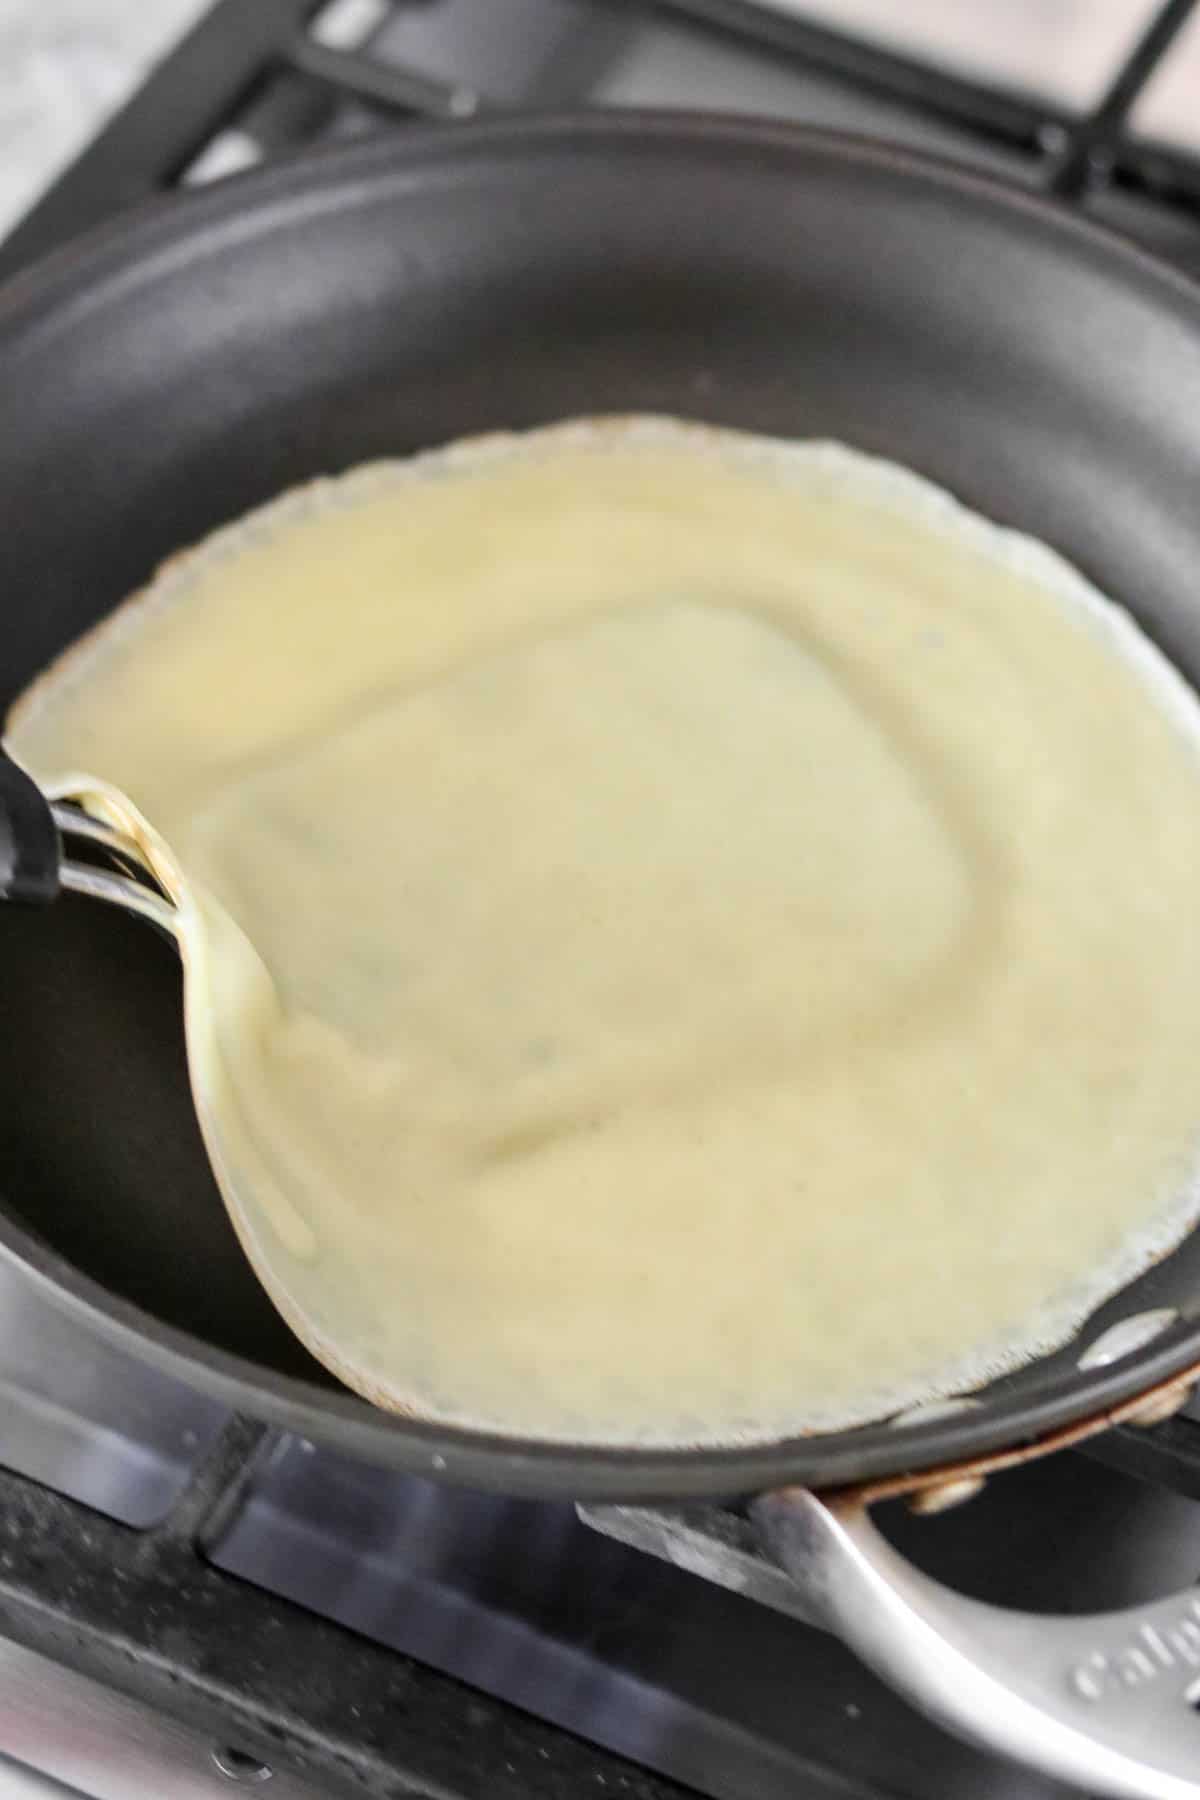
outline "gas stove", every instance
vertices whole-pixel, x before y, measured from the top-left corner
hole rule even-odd
[[[245,1786],[288,1800],[336,1795],[655,1800],[690,1791],[722,1800],[1067,1800],[1068,1789],[961,1746],[913,1713],[804,1616],[793,1590],[756,1556],[737,1508],[696,1507],[654,1515],[652,1536],[676,1561],[646,1554],[647,1531],[607,1513],[451,1490],[354,1462],[246,1419],[99,1341],[19,1273],[0,1264],[0,1793],[211,1798]],[[222,0],[175,46],[131,100],[0,245],[0,273],[10,273],[151,192],[200,187],[295,147],[503,110],[575,106],[684,106],[773,115],[909,142],[1055,197],[1200,273],[1200,0],[913,0],[762,0]],[[886,1531],[923,1568],[969,1593],[1037,1611],[1097,1611],[1185,1585],[1200,1576],[1200,1411],[994,1478],[971,1503],[936,1519],[880,1508]]]

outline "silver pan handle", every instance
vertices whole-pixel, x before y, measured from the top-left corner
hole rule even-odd
[[[766,1546],[827,1624],[888,1682],[957,1734],[1090,1790],[1131,1800],[1200,1800],[1200,1596],[1192,1589],[1142,1608],[1078,1617],[1025,1615],[965,1598],[919,1572],[884,1540],[859,1501],[826,1503],[805,1490],[788,1490],[761,1498],[753,1511]]]

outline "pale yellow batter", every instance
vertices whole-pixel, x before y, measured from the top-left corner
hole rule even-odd
[[[558,428],[365,471],[286,499],[183,559],[46,677],[10,723],[8,747],[53,794],[90,790],[140,831],[182,903],[189,1048],[200,1119],[246,1250],[290,1322],[349,1381],[385,1405],[526,1434],[614,1442],[722,1444],[860,1420],[973,1381],[1065,1338],[1094,1303],[1181,1235],[1200,1205],[1200,705],[1130,622],[1049,551],[983,523],[916,478],[832,445],[781,445],[659,421]]]

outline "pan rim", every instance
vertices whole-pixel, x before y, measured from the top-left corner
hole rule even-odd
[[[835,1433],[784,1438],[763,1445],[708,1449],[583,1445],[506,1437],[382,1413],[354,1395],[281,1374],[166,1323],[94,1281],[6,1211],[0,1194],[0,1256],[98,1334],[233,1406],[364,1459],[507,1493],[625,1501],[737,1495],[800,1482],[829,1487],[986,1456],[1104,1415],[1200,1362],[1200,1324],[1177,1323],[1148,1346],[1105,1368],[1057,1375],[1033,1396],[1001,1394],[979,1411],[892,1428],[885,1421]],[[835,162],[942,197],[952,195],[1029,225],[1102,261],[1107,278],[1121,274],[1200,330],[1200,286],[1115,232],[982,172],[932,155],[842,133],[712,114],[623,112],[532,115],[427,127],[361,144],[300,152],[195,195],[158,197],[101,226],[11,279],[0,293],[0,359],[12,352],[26,332],[61,328],[83,296],[91,302],[115,280],[152,281],[163,257],[202,256],[213,236],[226,237],[231,225],[251,236],[273,228],[290,210],[377,203],[391,188],[441,164],[448,174],[494,170],[501,151],[527,159],[556,147],[671,153],[731,150],[785,159],[801,172]]]
[[[141,199],[0,280],[0,340],[28,312],[45,308],[56,286],[79,285],[85,270],[93,285],[108,265],[131,272],[130,249],[200,248],[206,229],[266,214],[288,199],[311,207],[322,193],[331,208],[350,186],[386,192],[388,180],[442,161],[460,166],[482,161],[493,165],[498,151],[650,145],[711,151],[719,147],[852,164],[970,198],[1103,255],[1109,272],[1122,262],[1131,276],[1154,284],[1200,317],[1200,275],[1192,276],[1104,222],[1067,208],[1050,195],[1018,186],[985,167],[961,163],[945,155],[855,133],[752,116],[681,109],[550,110],[411,126],[403,134],[281,152],[268,163],[240,170],[205,188],[160,193]],[[153,266],[142,262],[138,272],[150,274]]]
[[[1084,1428],[1195,1371],[1200,1361],[1200,1326],[1180,1321],[1147,1347],[1105,1368],[1057,1376],[1034,1397],[1003,1395],[983,1409],[893,1427],[887,1419],[833,1433],[794,1436],[752,1446],[647,1448],[508,1437],[384,1412],[350,1392],[273,1371],[163,1321],[99,1283],[11,1217],[0,1198],[0,1259],[54,1304],[109,1344],[222,1403],[336,1453],[460,1485],[517,1496],[631,1503],[738,1498],[796,1485],[825,1490],[933,1475],[944,1481],[957,1465],[982,1465],[1019,1451],[1053,1450],[1060,1436],[1086,1435]]]

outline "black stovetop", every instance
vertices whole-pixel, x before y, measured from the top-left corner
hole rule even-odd
[[[613,1792],[648,1800],[691,1789],[725,1800],[959,1800],[1066,1800],[1067,1790],[954,1743],[911,1711],[819,1630],[601,1537],[567,1505],[496,1500],[365,1467],[252,1424],[95,1341],[9,1269],[0,1274],[0,1633],[194,1724],[250,1780],[259,1766],[304,1773],[321,1794],[561,1797]],[[999,48],[994,24],[1016,0],[929,0],[892,11],[886,41],[834,29],[835,1],[757,6],[742,0],[232,0],[221,0],[0,248],[0,272],[9,272],[152,191],[199,185],[295,146],[497,109],[596,104],[690,105],[774,114],[908,141],[973,163],[1124,229],[1200,275],[1200,165],[1190,152],[1177,58],[1191,58],[1200,97],[1200,0],[1027,0],[1025,52]],[[999,1478],[960,1512],[925,1521],[888,1508],[888,1529],[923,1566],[979,1595],[1052,1612],[1118,1606],[1200,1574],[1200,1425],[1185,1417],[1151,1433],[1113,1432],[1092,1456],[1072,1454]],[[1055,53],[1087,15],[1100,33],[1084,59]],[[886,18],[883,5],[843,0],[856,19]],[[965,16],[994,25],[964,46]]]

